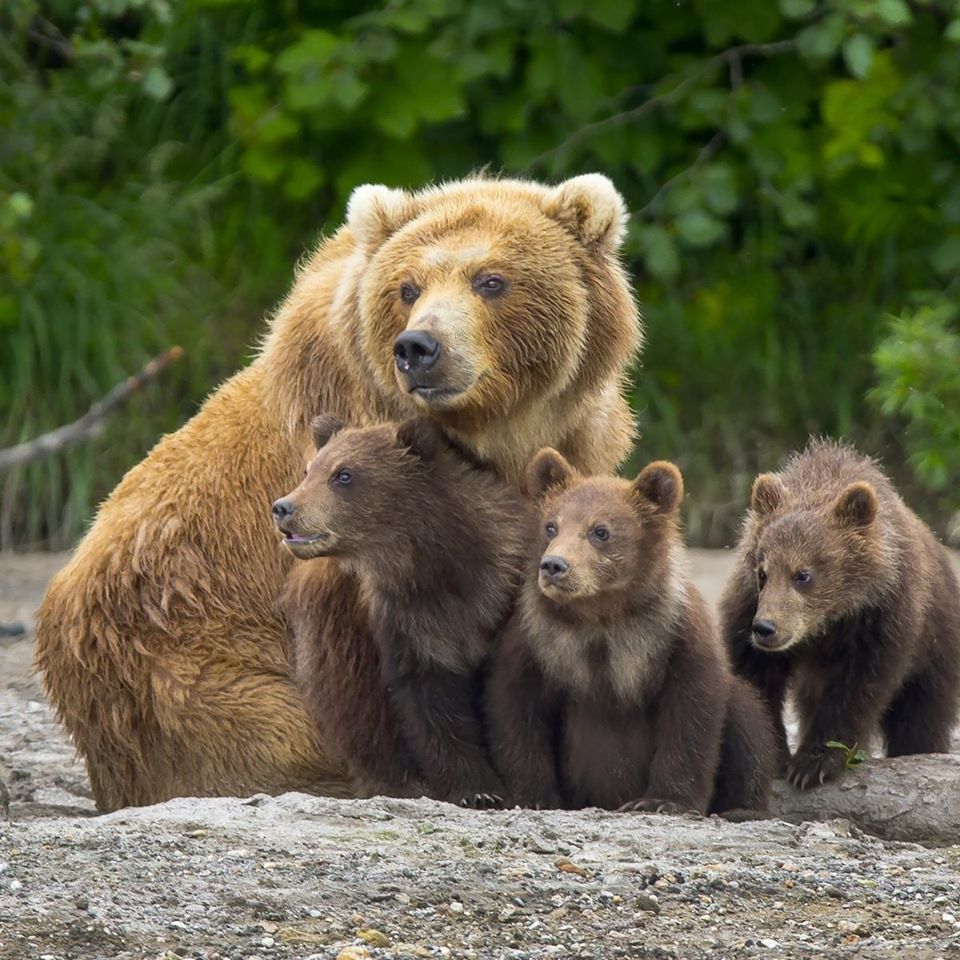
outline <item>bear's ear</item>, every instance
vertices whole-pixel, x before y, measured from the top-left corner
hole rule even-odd
[[[558,452],[551,448],[542,448],[527,467],[526,482],[528,495],[535,500],[539,500],[551,489],[563,489],[574,477],[576,472],[567,460]]]
[[[872,486],[868,482],[859,481],[848,485],[835,501],[833,507],[834,516],[842,526],[865,527],[870,525],[876,517],[878,503],[876,494]]]
[[[416,417],[401,423],[397,429],[397,442],[402,447],[408,448],[411,454],[422,460],[428,460],[434,458],[442,446],[444,441],[442,429],[436,421],[426,417]]]
[[[618,250],[625,235],[628,218],[625,202],[610,179],[600,174],[585,174],[565,181],[555,188],[545,204],[545,213],[559,222],[586,246],[595,246],[612,253]]]
[[[780,479],[774,474],[767,473],[758,475],[753,484],[751,494],[751,509],[759,516],[765,516],[773,512],[781,506],[786,500],[786,491]]]
[[[633,493],[640,501],[652,504],[659,513],[668,514],[673,512],[678,508],[684,493],[683,480],[679,469],[672,463],[664,461],[655,461],[646,466],[634,480],[632,486]]]
[[[311,422],[311,430],[315,445],[317,450],[322,449],[334,435],[344,428],[344,422],[332,414],[325,414],[315,417]]]
[[[384,185],[366,184],[354,188],[347,205],[346,223],[361,244],[370,249],[376,248],[397,230],[416,216],[418,205],[411,194],[401,189],[390,188]]]

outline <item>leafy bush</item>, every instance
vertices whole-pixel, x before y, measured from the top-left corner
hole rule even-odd
[[[690,532],[700,542],[728,541],[752,477],[815,432],[841,434],[897,459],[882,413],[862,403],[875,375],[871,360],[887,314],[903,314],[917,291],[947,291],[960,273],[960,5],[957,0],[690,0],[487,0],[395,0],[388,4],[309,0],[293,5],[253,0],[92,0],[79,9],[63,0],[14,0],[0,83],[0,116],[24,132],[0,148],[0,254],[13,270],[0,284],[18,356],[47,357],[45,365],[0,360],[8,385],[0,406],[0,445],[70,417],[156,346],[178,339],[190,355],[189,384],[166,383],[133,403],[159,409],[149,417],[130,416],[116,456],[94,463],[89,451],[7,481],[3,513],[32,518],[6,523],[7,541],[73,536],[93,501],[139,453],[151,432],[185,417],[206,387],[239,362],[262,305],[284,292],[293,260],[321,229],[337,225],[351,188],[369,180],[410,187],[487,165],[510,174],[553,179],[598,168],[616,180],[634,209],[627,250],[647,319],[649,341],[631,391],[644,428],[636,457],[671,456],[684,468],[692,497]],[[56,278],[72,264],[77,243],[90,252],[72,287]],[[81,296],[96,336],[68,332]],[[21,298],[47,290],[30,313]]]

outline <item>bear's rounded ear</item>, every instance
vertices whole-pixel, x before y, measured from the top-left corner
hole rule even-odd
[[[436,456],[443,444],[444,440],[442,429],[436,421],[426,417],[416,417],[401,423],[397,429],[397,441],[400,446],[408,448],[411,454],[423,460],[429,460]]]
[[[774,474],[767,473],[758,475],[753,484],[751,494],[751,509],[759,516],[764,516],[773,512],[781,506],[786,500],[786,491],[780,479]]]
[[[849,484],[835,501],[833,507],[833,513],[838,522],[846,526],[865,527],[871,524],[876,516],[878,505],[877,497],[873,488],[869,483],[862,481]]]
[[[418,206],[413,196],[406,191],[376,184],[365,184],[354,188],[347,205],[346,223],[361,244],[368,248],[374,248],[380,245],[393,233],[416,216]]]
[[[646,466],[633,481],[632,488],[635,496],[642,502],[650,503],[655,507],[658,513],[669,514],[677,509],[683,497],[684,489],[681,471],[672,463],[664,461],[655,461]]]
[[[563,489],[574,477],[576,472],[567,460],[557,451],[551,448],[543,448],[536,455],[528,466],[526,477],[526,485],[529,496],[535,500],[543,498],[550,489]]]
[[[325,446],[334,435],[344,428],[344,422],[332,414],[325,414],[315,417],[311,422],[311,430],[316,449],[319,450]]]
[[[586,246],[595,246],[612,253],[618,250],[625,236],[628,218],[625,202],[609,178],[600,173],[582,175],[566,180],[554,189],[546,201],[545,210],[546,214],[559,222]]]

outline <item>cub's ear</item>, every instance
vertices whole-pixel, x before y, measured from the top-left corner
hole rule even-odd
[[[332,414],[325,414],[315,417],[311,422],[311,429],[316,449],[319,450],[325,446],[334,435],[344,428],[344,422]]]
[[[417,215],[418,205],[413,196],[404,190],[391,188],[384,185],[367,184],[355,187],[347,204],[346,223],[362,245],[368,248],[376,248],[398,229]]]
[[[773,512],[781,506],[786,500],[786,491],[780,479],[774,474],[767,473],[758,475],[753,484],[751,494],[751,509],[759,516],[765,516]]]
[[[422,460],[428,460],[434,458],[444,443],[442,429],[436,421],[426,417],[416,417],[401,423],[397,429],[397,441],[400,446],[408,448],[411,454]]]
[[[607,252],[616,252],[622,243],[626,230],[628,217],[625,202],[610,179],[603,175],[594,173],[582,175],[566,180],[554,189],[545,204],[545,213],[560,223],[585,245],[597,247]]]
[[[876,517],[878,503],[876,494],[872,486],[868,482],[859,481],[848,485],[835,501],[833,507],[833,513],[838,522],[845,526],[864,527],[869,526]]]
[[[668,514],[673,512],[679,507],[684,491],[682,475],[677,467],[672,463],[664,461],[655,461],[646,466],[634,480],[632,486],[633,493],[639,500],[652,504],[659,513]]]
[[[542,448],[527,467],[526,482],[528,495],[535,500],[539,500],[552,488],[562,489],[576,476],[576,471],[568,461],[558,452],[551,448]]]

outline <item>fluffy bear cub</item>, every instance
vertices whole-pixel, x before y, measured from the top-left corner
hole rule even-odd
[[[839,776],[845,768],[845,751],[827,746],[830,741],[864,748],[882,730],[888,756],[948,751],[960,699],[960,590],[946,554],[924,523],[905,505],[876,464],[845,445],[815,439],[780,472],[757,476],[739,547],[738,562],[722,601],[722,629],[737,671],[763,693],[774,719],[782,763],[790,783],[803,790]],[[790,758],[782,715],[788,685],[795,697],[801,729],[798,750]]]
[[[357,579],[376,645],[377,664],[356,657],[353,669],[366,674],[348,688],[366,690],[372,704],[334,704],[341,691],[320,685],[310,671],[323,671],[324,618],[315,616],[304,582],[311,578],[310,564],[300,565],[284,603],[295,634],[296,661],[301,688],[323,701],[307,704],[322,723],[338,717],[341,729],[323,730],[331,740],[346,744],[346,755],[355,761],[354,776],[371,792],[418,793],[462,804],[487,806],[498,802],[503,789],[488,760],[481,720],[479,678],[494,635],[511,611],[518,589],[530,516],[522,498],[492,473],[474,466],[446,441],[438,425],[424,418],[360,429],[349,429],[333,417],[320,417],[312,424],[317,451],[300,486],[272,506],[285,547],[299,560],[330,556]]]
[[[549,448],[538,453],[528,469],[528,489],[540,508],[540,543],[515,612],[498,641],[486,698],[491,751],[511,802],[525,805],[703,812],[766,806],[772,769],[773,738],[763,706],[747,685],[734,679],[702,598],[686,575],[677,515],[683,488],[680,471],[671,463],[653,462],[633,480],[581,477],[560,454]]]

